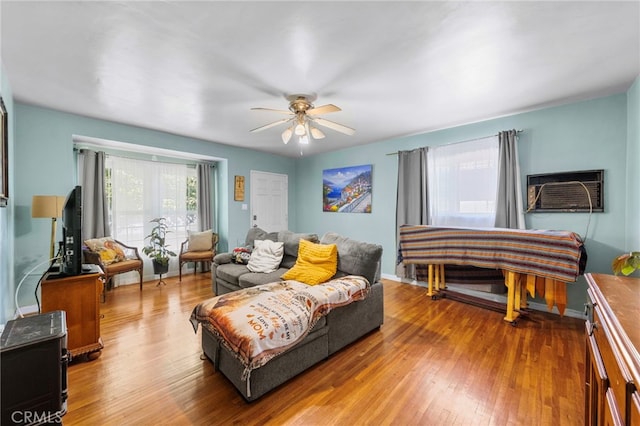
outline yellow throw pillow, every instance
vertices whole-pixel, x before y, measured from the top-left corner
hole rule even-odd
[[[109,240],[104,243],[105,250],[113,251],[113,259],[112,263],[123,261],[126,257],[123,248],[118,243],[113,240]],[[101,255],[102,257],[102,252]]]
[[[103,248],[98,252],[100,256],[101,260],[104,265],[109,265],[118,261],[117,258],[117,254],[115,250],[111,249]]]
[[[311,285],[319,284],[327,281],[333,277],[337,270],[337,246],[334,244],[326,245],[313,243],[307,240],[301,239],[299,244],[298,257],[294,266],[281,277],[283,280],[294,280]]]

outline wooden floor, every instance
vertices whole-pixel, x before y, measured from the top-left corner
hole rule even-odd
[[[180,424],[213,425],[224,424],[325,425],[583,425],[584,359],[584,320],[536,312],[513,327],[502,320],[504,314],[445,299],[434,301],[427,297],[425,288],[385,280],[385,322],[382,327],[310,369],[253,403],[246,403],[232,385],[206,360],[201,359],[200,330],[195,334],[188,319],[192,309],[199,301],[212,296],[209,273],[199,275],[189,275],[179,284],[175,278],[166,279],[167,286],[157,288],[154,282],[147,282],[141,293],[136,285],[116,288],[108,293],[106,304],[101,305],[103,317],[101,328],[105,347],[99,359],[70,365],[68,412],[63,418],[64,425],[176,425]]]

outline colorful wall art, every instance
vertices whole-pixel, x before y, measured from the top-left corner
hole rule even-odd
[[[371,213],[372,197],[372,165],[362,165],[340,168],[323,170],[323,211],[328,212],[351,213]]]

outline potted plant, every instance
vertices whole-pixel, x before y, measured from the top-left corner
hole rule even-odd
[[[615,275],[617,275],[621,273],[626,276],[631,274],[638,269],[640,269],[640,251],[633,251],[628,253],[623,254],[614,259],[612,263],[612,269]]]
[[[150,233],[150,234],[144,238],[149,240],[148,244],[142,249],[143,253],[150,257],[152,261],[154,269],[154,274],[159,275],[165,274],[168,270],[169,260],[171,256],[176,256],[176,253],[168,249],[168,244],[166,244],[166,235],[170,232],[166,223],[166,218],[162,217],[151,220],[150,222],[155,224]]]

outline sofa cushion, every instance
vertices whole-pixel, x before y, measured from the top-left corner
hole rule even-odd
[[[245,241],[245,246],[253,248],[255,246],[254,241],[257,240],[265,240],[278,241],[278,233],[274,232],[270,233],[261,229],[257,227],[253,227],[248,230]]]
[[[108,274],[112,275],[124,272],[140,269],[142,268],[142,261],[137,259],[127,259],[114,263],[108,264],[110,265],[105,265],[106,271]]]
[[[302,239],[299,243],[298,259],[293,267],[281,277],[282,279],[289,280],[294,280],[311,285],[315,285],[325,282],[335,275],[337,268],[337,246],[333,244],[326,245],[313,243],[309,241]]]
[[[290,268],[294,266],[298,255],[299,245],[299,241],[302,239],[315,243],[319,243],[319,239],[317,234],[307,233],[295,233],[288,230],[278,231],[277,240],[284,243],[284,254],[281,266],[285,268]]]
[[[252,287],[258,285],[281,281],[281,276],[288,270],[284,268],[280,268],[275,271],[270,273],[254,273],[250,272],[239,276],[236,284],[243,288]]]
[[[219,265],[216,269],[216,276],[221,279],[235,285],[239,285],[239,278],[244,274],[249,274],[250,272],[247,268],[247,266],[242,264],[226,263],[227,264]]]
[[[362,242],[351,239],[332,232],[328,232],[321,239],[321,244],[336,244],[338,249],[338,264],[337,268],[340,273],[346,275],[361,275],[368,279],[371,285],[379,279],[379,272],[382,253],[382,246],[380,245]]]
[[[284,243],[267,240],[254,240],[255,247],[250,256],[247,267],[251,272],[262,273],[269,273],[278,269],[284,253]]]

